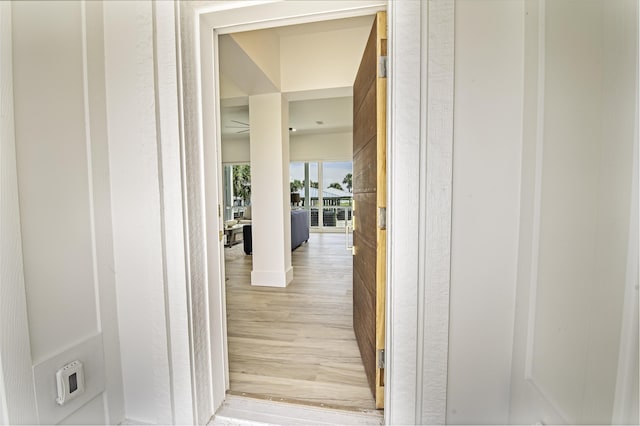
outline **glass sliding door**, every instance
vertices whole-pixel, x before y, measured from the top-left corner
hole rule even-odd
[[[318,227],[318,201],[317,197],[318,177],[318,170],[319,166],[317,162],[294,162],[290,164],[290,184],[292,208],[297,209],[303,208],[308,211],[309,217],[309,222],[311,227]]]
[[[223,203],[224,207],[223,211],[223,215],[224,223],[233,219],[233,165],[223,165]]]
[[[224,186],[223,190],[224,212],[224,222],[228,221],[243,218],[245,209],[251,204],[251,173],[249,164],[225,164],[223,167],[223,180]]]
[[[303,208],[309,211],[311,231],[323,232],[344,231],[345,227],[351,225],[352,217],[351,209],[352,203],[352,185],[351,181],[352,173],[352,162],[325,162],[320,161],[316,162],[293,162],[290,166],[290,183],[292,208]]]
[[[351,226],[352,214],[352,162],[323,162],[322,167],[323,177],[322,181],[323,193],[323,218],[326,218],[324,222],[324,227],[334,227],[343,230],[347,226]]]

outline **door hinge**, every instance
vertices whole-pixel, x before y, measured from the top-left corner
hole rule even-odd
[[[388,61],[387,56],[379,56],[378,61],[378,78],[386,78],[387,76],[387,69]]]
[[[221,206],[222,205],[218,204],[218,217],[221,217]]]
[[[385,350],[383,349],[379,349],[377,352],[377,367],[383,369],[385,368]]]
[[[219,231],[219,241],[222,241],[224,236],[224,232],[223,231]]]
[[[386,207],[379,207],[378,210],[378,225],[379,229],[384,230],[386,229]]]

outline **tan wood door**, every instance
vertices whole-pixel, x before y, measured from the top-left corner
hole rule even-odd
[[[383,408],[384,392],[384,377],[385,317],[386,239],[385,223],[386,213],[386,54],[387,47],[386,12],[379,12],[374,22],[354,84],[353,145],[353,302],[353,321],[356,337],[369,383],[376,401],[376,408]]]

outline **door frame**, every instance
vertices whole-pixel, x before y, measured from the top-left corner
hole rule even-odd
[[[228,370],[223,255],[218,235],[223,225],[216,211],[222,198],[219,115],[217,77],[217,34],[369,14],[386,7],[389,27],[389,59],[387,152],[388,160],[387,317],[385,422],[389,424],[406,423],[445,423],[447,378],[450,263],[451,185],[453,126],[453,49],[454,1],[406,2],[366,1],[222,1],[213,3],[177,2],[178,66],[184,202],[187,220],[185,224],[190,322],[189,327],[195,418],[201,424],[222,405],[228,385]]]

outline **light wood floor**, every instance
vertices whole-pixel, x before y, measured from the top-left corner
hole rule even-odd
[[[234,393],[256,394],[269,398],[279,398],[329,406],[371,409],[376,407],[367,381],[352,327],[352,259],[350,251],[345,250],[344,234],[311,234],[310,241],[292,252],[292,264],[294,268],[294,281],[286,288],[251,287],[250,282],[251,256],[243,256],[241,244],[225,250],[230,389]]]

